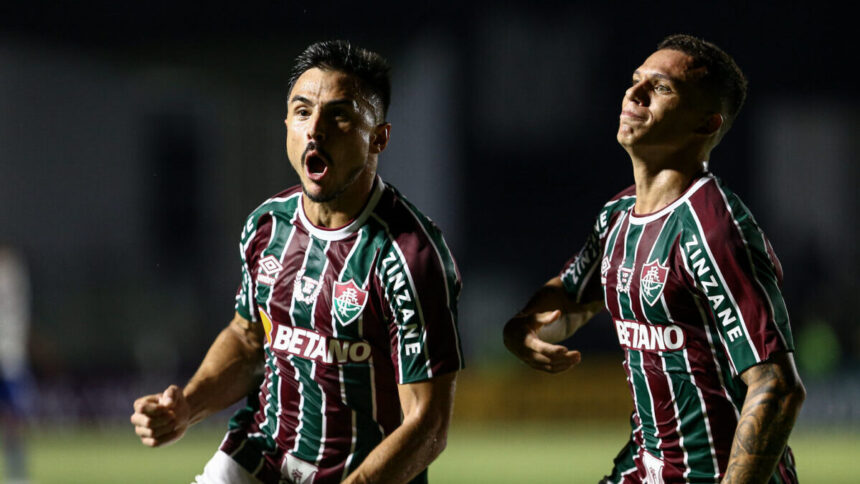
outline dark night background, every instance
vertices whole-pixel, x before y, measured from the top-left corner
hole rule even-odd
[[[733,55],[750,80],[749,98],[731,133],[714,152],[710,166],[752,209],[784,264],[786,297],[798,343],[806,356],[797,358],[810,382],[858,372],[860,341],[857,313],[849,308],[858,290],[857,155],[856,20],[829,2],[399,2],[335,3],[263,2],[190,4],[159,0],[147,2],[4,2],[0,14],[0,239],[25,251],[33,280],[32,367],[39,381],[74,386],[78,381],[145,381],[149,392],[188,378],[219,329],[230,319],[239,275],[237,240],[245,215],[267,197],[296,182],[282,149],[285,87],[292,59],[312,41],[341,37],[384,54],[393,63],[392,142],[380,159],[380,172],[441,226],[462,270],[461,330],[470,368],[517,365],[501,346],[501,325],[579,248],[602,202],[633,182],[628,158],[614,140],[621,100],[632,73],[666,34],[685,32],[713,41]],[[573,339],[577,346],[591,352],[618,352],[610,327],[597,322]],[[860,411],[849,402],[841,415],[860,420]],[[117,394],[119,408],[129,395]]]

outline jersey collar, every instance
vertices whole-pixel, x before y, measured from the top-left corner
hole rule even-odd
[[[383,193],[385,188],[385,184],[379,175],[377,174],[369,199],[360,213],[351,222],[344,226],[336,229],[330,229],[319,227],[310,222],[304,210],[303,203],[299,201],[298,217],[301,223],[313,237],[323,240],[330,241],[335,241],[342,240],[353,234],[362,226],[373,211]]]
[[[634,209],[635,205],[630,207],[630,223],[634,225],[642,225],[658,219],[671,212],[687,200],[700,188],[705,184],[713,179],[713,175],[706,173],[697,180],[676,200],[667,206],[655,212],[644,215],[635,216]]]

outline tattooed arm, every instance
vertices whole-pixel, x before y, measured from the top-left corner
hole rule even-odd
[[[722,482],[751,484],[768,482],[775,469],[777,464],[783,453],[791,431],[805,396],[805,390],[797,373],[792,354],[784,352],[775,355],[767,361],[747,369],[741,376],[748,388],[740,419],[736,431],[727,470]]]

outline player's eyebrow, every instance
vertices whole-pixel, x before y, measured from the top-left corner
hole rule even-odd
[[[652,72],[646,75],[649,77],[654,77],[665,80],[673,82],[679,82],[679,80],[670,76],[657,72]],[[635,76],[637,75],[642,76],[643,74],[641,71],[637,70],[632,74]]]
[[[351,107],[354,109],[358,108],[357,102],[353,99],[349,98],[339,98],[325,103],[325,107],[344,105]],[[290,103],[294,103],[298,102],[306,104],[310,106],[315,106],[316,103],[305,97],[300,95],[295,95],[290,101]]]
[[[299,102],[313,106],[316,104],[309,99],[303,96],[299,95],[295,95],[290,101],[291,104],[297,102]]]
[[[336,99],[325,103],[325,107],[330,107],[334,106],[345,105],[357,110],[358,106],[357,102],[353,99],[349,98],[339,98],[341,99]]]

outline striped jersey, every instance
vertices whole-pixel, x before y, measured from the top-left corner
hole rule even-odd
[[[625,356],[624,365],[634,405],[631,445],[619,455],[611,482],[718,482],[726,469],[736,427],[747,389],[738,376],[746,369],[769,358],[774,352],[795,350],[787,312],[780,290],[782,270],[769,242],[745,205],[713,175],[706,174],[696,179],[680,198],[661,210],[648,215],[634,214],[635,187],[631,186],[610,200],[602,209],[583,249],[564,266],[560,276],[568,293],[580,303],[603,298]],[[796,481],[791,454],[787,449],[772,482]]]
[[[328,483],[339,482],[355,469],[378,443],[401,424],[401,410],[397,385],[422,381],[464,367],[457,326],[457,303],[461,284],[457,266],[438,228],[389,185],[377,178],[367,204],[353,221],[341,229],[329,230],[312,225],[303,211],[301,186],[291,188],[266,201],[249,216],[241,236],[242,281],[236,298],[236,311],[247,320],[264,325],[265,375],[258,394],[250,395],[247,407],[235,413],[221,449],[263,482]],[[426,482],[426,471],[414,481]]]

